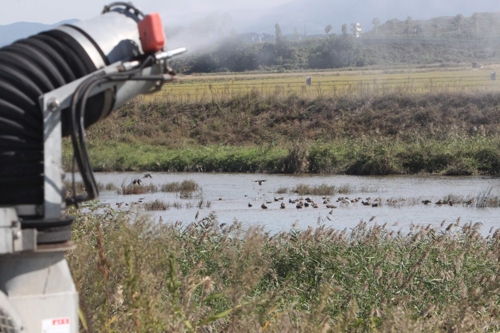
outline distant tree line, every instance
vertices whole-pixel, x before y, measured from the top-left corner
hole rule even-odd
[[[410,15],[404,20],[392,19],[383,24],[376,17],[372,21],[373,29],[368,35],[368,37],[386,38],[397,36],[403,38],[420,38],[455,40],[486,40],[497,37],[500,31],[500,13],[495,12],[493,13],[475,13],[468,17],[464,17],[461,13],[451,17],[441,17],[424,20],[414,20]]]
[[[351,36],[331,36],[327,39],[295,41],[288,41],[277,28],[277,34],[275,42],[251,43],[246,42],[236,37],[227,38],[212,50],[197,54],[176,62],[175,67],[186,73],[204,72],[203,73],[228,71],[233,72],[264,70],[294,70],[310,68],[314,69],[347,67],[348,66],[363,66],[369,64],[364,58],[363,49]]]
[[[351,24],[350,31],[347,24],[341,24],[341,35],[331,34],[332,24],[327,25],[324,30],[326,35],[301,39],[296,28],[293,35],[284,36],[279,23],[275,25],[274,41],[249,42],[234,33],[209,50],[175,61],[175,68],[185,73],[233,72],[275,70],[280,71],[314,69],[332,69],[346,67],[358,67],[374,65],[421,64],[452,64],[475,61],[500,61],[500,44],[497,39],[493,42],[478,38],[470,38],[471,43],[461,45],[426,43],[426,37],[430,42],[434,36],[469,36],[473,31],[480,31],[485,17],[475,14],[470,18],[466,19],[459,14],[451,19],[433,19],[425,21],[414,21],[410,16],[404,21],[390,20],[382,25],[377,17],[372,20],[373,29],[359,38],[355,38],[356,24]],[[500,31],[500,15],[493,17],[489,15],[490,26]],[[375,41],[383,38],[398,40],[393,43],[366,43],[366,39]],[[467,41],[470,39],[449,37],[443,40]],[[406,43],[405,40],[417,39],[417,43]],[[484,42],[480,46],[472,42],[481,40]]]

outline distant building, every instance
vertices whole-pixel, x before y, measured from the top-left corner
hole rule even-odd
[[[362,28],[361,29],[361,25],[360,23],[356,23],[355,30],[356,28],[355,34],[356,38],[359,38],[361,34]]]

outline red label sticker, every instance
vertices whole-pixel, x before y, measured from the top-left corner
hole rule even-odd
[[[55,318],[42,320],[42,333],[71,333],[70,318],[66,317],[67,318]]]
[[[65,325],[69,324],[69,318],[61,318],[59,319],[53,319],[52,324],[52,325],[56,326],[54,325]]]

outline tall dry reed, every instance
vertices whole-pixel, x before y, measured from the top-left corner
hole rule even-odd
[[[91,331],[118,332],[332,332],[455,332],[498,331],[500,324],[498,296],[500,289],[499,272],[500,233],[492,231],[487,238],[480,235],[478,225],[459,226],[456,222],[440,232],[429,226],[415,227],[406,234],[377,225],[369,227],[363,222],[351,230],[337,230],[321,226],[303,231],[293,229],[272,236],[259,228],[242,229],[242,224],[220,225],[213,214],[188,225],[155,223],[142,216],[134,216],[109,210],[78,213],[73,236],[79,249],[67,255],[80,294],[81,304]]]

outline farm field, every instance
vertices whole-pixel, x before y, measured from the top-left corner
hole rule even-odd
[[[165,101],[196,102],[233,97],[253,91],[257,91],[263,96],[283,96],[295,94],[301,97],[333,97],[379,95],[395,93],[412,93],[485,92],[495,90],[494,82],[490,80],[490,72],[496,71],[496,66],[492,65],[478,70],[472,70],[468,68],[460,68],[441,70],[405,70],[383,71],[379,70],[367,71],[349,71],[302,73],[242,74],[230,75],[179,76],[177,82],[164,85],[160,92],[144,97],[145,101]],[[310,87],[306,85],[306,76],[312,77],[312,83]]]
[[[498,174],[500,162],[499,142],[500,94],[489,76],[497,67],[490,66],[479,70],[469,68],[396,70],[392,72],[370,71],[319,72],[312,74],[312,85],[310,91],[305,84],[306,73],[281,73],[269,74],[181,76],[176,83],[164,85],[161,91],[134,99],[112,114],[109,119],[90,128],[87,137],[94,167],[100,171],[194,171],[359,174],[367,175],[432,173],[452,175]],[[65,152],[64,158],[66,169],[71,165],[71,156]]]

